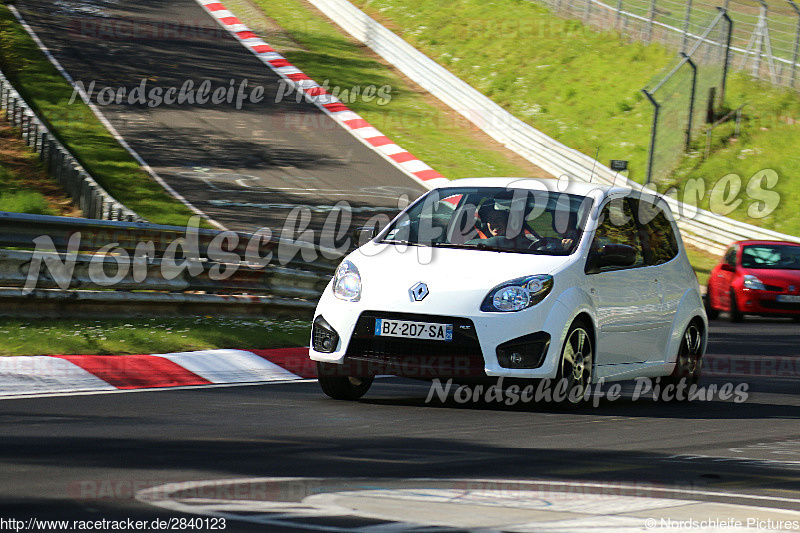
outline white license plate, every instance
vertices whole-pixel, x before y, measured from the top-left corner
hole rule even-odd
[[[380,318],[375,320],[375,336],[384,336],[410,338],[427,340],[452,341],[453,324],[447,324],[384,319]]]
[[[780,302],[793,303],[800,303],[800,295],[777,295],[776,300]]]

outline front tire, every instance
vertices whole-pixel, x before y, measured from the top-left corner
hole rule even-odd
[[[735,293],[732,288],[730,291],[730,300],[729,321],[733,323],[739,323],[743,321],[743,313],[739,309],[738,304]]]
[[[324,393],[333,399],[354,401],[362,397],[370,388],[374,378],[370,377],[362,377],[344,376],[336,375],[338,372],[339,365],[321,362],[317,362],[317,367],[318,381]]]
[[[587,399],[587,390],[591,383],[594,359],[592,336],[589,328],[584,322],[579,320],[573,323],[568,332],[563,346],[557,375],[555,383],[554,393],[562,397],[555,401],[560,405],[566,407],[574,407],[579,405]]]
[[[705,303],[704,301],[706,313],[709,320],[714,320],[718,319],[719,315],[719,310],[713,307],[712,303],[711,294],[711,288],[709,284],[706,292]]]

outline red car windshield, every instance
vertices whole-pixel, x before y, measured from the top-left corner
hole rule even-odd
[[[761,244],[757,245],[749,245],[744,247],[742,253],[741,265],[745,268],[762,269],[771,269],[800,270],[800,246],[784,245],[774,245]]]

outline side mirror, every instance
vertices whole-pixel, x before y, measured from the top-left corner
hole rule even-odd
[[[727,263],[723,263],[720,267],[723,271],[731,272],[735,272],[735,266]]]
[[[359,227],[353,230],[352,237],[356,246],[360,246],[364,244],[375,237],[379,232],[379,228],[376,226],[366,226],[364,227]]]

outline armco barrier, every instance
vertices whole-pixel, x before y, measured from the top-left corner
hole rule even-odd
[[[283,266],[331,274],[345,252],[301,241],[291,241],[280,237],[240,232],[214,230],[201,228],[160,225],[138,222],[102,221],[68,217],[23,214],[0,211],[0,247],[24,249],[33,249],[37,247],[36,239],[45,235],[51,242],[55,251],[66,252],[73,234],[81,233],[77,252],[95,252],[105,245],[116,242],[114,248],[123,250],[131,256],[135,254],[140,243],[152,243],[152,249],[147,250],[150,258],[160,258],[176,240],[187,236],[187,230],[196,240],[197,254],[201,260],[207,261],[209,245],[225,236],[229,237],[224,243],[224,250],[244,258],[249,255],[263,257],[270,253],[277,255],[282,246],[284,252],[296,249],[297,253]],[[308,256],[316,257],[314,261],[305,261]]]
[[[39,157],[52,177],[57,180],[72,199],[73,203],[81,209],[86,217],[95,219],[140,221],[145,220],[115,199],[97,183],[79,163],[71,153],[53,134],[47,127],[45,122],[37,115],[13,87],[9,80],[0,71],[0,108],[5,110],[5,114],[11,125],[19,129],[23,140]]]
[[[613,184],[640,189],[641,185],[628,180],[590,157],[560,143],[518,119],[407,43],[401,38],[371,18],[346,0],[309,0],[313,5],[355,38],[365,44],[418,84],[473,123],[493,138],[554,176],[604,184]],[[666,198],[679,220],[685,242],[714,253],[722,253],[730,242],[743,239],[786,240],[800,242],[800,238],[783,234],[740,222],[683,204],[673,199]]]
[[[344,252],[309,243],[273,237],[260,233],[253,234],[201,229],[191,225],[187,228],[120,221],[104,221],[0,212],[0,246],[16,249],[0,249],[0,315],[13,316],[29,315],[46,316],[205,313],[246,315],[272,313],[310,316]],[[70,268],[53,270],[47,263],[56,260]]]

